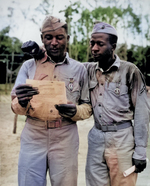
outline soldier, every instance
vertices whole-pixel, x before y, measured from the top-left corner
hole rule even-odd
[[[69,36],[67,33],[67,23],[53,16],[47,16],[43,22],[41,29],[41,38],[46,51],[38,46],[35,42],[30,41],[23,44],[22,50],[31,54],[34,58],[24,62],[18,74],[15,84],[11,93],[12,99],[12,110],[17,114],[26,115],[27,117],[25,126],[21,135],[21,148],[19,157],[18,174],[18,178],[19,186],[46,186],[46,178],[47,170],[49,169],[50,180],[52,186],[77,186],[78,161],[77,163],[79,142],[76,120],[87,119],[92,113],[91,107],[89,103],[89,99],[88,82],[87,71],[84,65],[70,58],[66,51],[67,43],[69,40]],[[65,82],[67,99],[68,99],[68,104],[58,104],[54,106],[60,111],[61,119],[52,121],[43,118],[49,118],[51,113],[47,114],[47,112],[43,113],[42,112],[45,107],[46,103],[41,106],[39,111],[36,106],[33,110],[32,105],[32,100],[35,95],[39,94],[39,90],[36,88],[26,84],[26,79],[49,80],[49,76],[53,76],[53,80]]]
[[[87,186],[136,186],[137,173],[142,172],[146,167],[146,150],[148,138],[149,112],[149,108],[146,91],[146,87],[143,76],[138,68],[132,63],[120,60],[118,56],[114,52],[116,48],[117,40],[118,36],[115,28],[108,24],[103,22],[98,22],[94,27],[91,35],[90,44],[91,52],[96,62],[86,63],[85,65],[88,71],[89,77],[89,86],[94,118],[95,122],[94,126],[90,131],[88,135],[88,149],[86,169],[86,182]],[[122,176],[124,171],[133,165],[136,167],[135,172],[127,177]],[[134,125],[132,122],[134,119]]]

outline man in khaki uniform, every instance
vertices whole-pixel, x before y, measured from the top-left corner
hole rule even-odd
[[[89,118],[92,112],[89,102],[88,80],[86,68],[80,63],[70,58],[66,51],[67,43],[69,40],[69,35],[67,35],[67,25],[64,21],[52,16],[47,16],[43,22],[41,29],[41,38],[46,50],[46,52],[40,49],[36,43],[31,41],[25,43],[22,47],[23,51],[27,52],[33,55],[34,58],[24,62],[19,72],[14,86],[11,93],[12,99],[12,110],[17,114],[26,115],[27,117],[25,126],[21,135],[21,146],[19,158],[18,173],[18,178],[19,186],[46,186],[46,178],[47,170],[49,170],[50,180],[52,186],[77,186],[78,160],[77,162],[78,154],[79,141],[76,121],[79,120]],[[39,90],[32,86],[26,84],[26,79],[31,79],[44,81],[45,80],[61,81],[65,83],[67,100],[69,104],[59,104],[55,105],[61,115],[59,119],[51,120],[49,119],[52,114],[51,111],[41,114],[48,103],[43,103],[39,110],[38,104],[33,106],[35,96],[39,94]]]
[[[137,174],[143,171],[146,167],[146,150],[148,138],[149,118],[149,104],[147,99],[146,86],[143,76],[138,68],[132,63],[120,60],[118,56],[114,53],[116,48],[117,40],[118,36],[115,28],[108,24],[103,22],[100,22],[94,25],[90,41],[90,46],[92,54],[96,62],[85,63],[89,76],[89,86],[94,118],[94,125],[88,135],[88,149],[86,169],[86,180],[87,186],[136,186]],[[133,165],[135,165],[135,171],[127,177],[123,177],[123,172],[131,167]],[[134,125],[132,122],[134,119]]]

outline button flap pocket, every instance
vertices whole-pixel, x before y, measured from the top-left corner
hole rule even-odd
[[[120,85],[117,83],[109,83],[108,90],[109,91],[110,91],[117,96],[123,95],[128,93],[128,87],[125,85],[120,84]]]

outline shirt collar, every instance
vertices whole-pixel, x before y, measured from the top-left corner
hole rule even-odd
[[[66,54],[66,55],[63,61],[58,63],[56,63],[51,59],[52,58],[48,56],[48,57],[50,61],[50,62],[55,63],[56,66],[64,64],[69,64],[69,55],[67,51]],[[42,63],[48,62],[46,61],[48,60],[41,62]]]
[[[58,63],[55,64],[57,65],[68,64],[69,62],[69,55],[67,51],[66,54],[66,55],[63,61]]]
[[[100,70],[102,73],[107,72],[113,67],[117,67],[117,70],[120,66],[120,61],[119,57],[115,54],[116,61],[115,59],[114,63],[109,67],[110,68],[105,71],[101,68],[98,66],[98,62],[97,61],[96,69],[94,70],[98,71],[96,70]]]

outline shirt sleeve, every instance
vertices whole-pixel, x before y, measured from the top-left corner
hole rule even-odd
[[[83,70],[81,74],[81,88],[80,95],[79,104],[86,103],[90,103],[89,93],[88,78],[88,74],[86,69],[83,65]]]
[[[18,73],[18,75],[16,79],[15,84],[11,92],[12,101],[11,104],[12,111],[16,114],[22,115],[26,115],[28,108],[28,107],[25,108],[21,107],[21,106],[18,102],[18,100],[15,93],[15,89],[18,85],[23,84],[27,83],[26,82],[27,77],[28,79],[28,70],[26,64],[27,63],[23,63],[23,64],[20,69]]]
[[[16,96],[15,92],[15,88],[19,85],[27,83],[26,82],[27,77],[28,79],[28,71],[26,63],[23,63],[18,73],[14,86],[11,92],[11,96]]]
[[[142,74],[137,67],[135,70],[133,74],[132,73],[131,88],[131,98],[134,110],[134,128],[135,146],[135,151],[133,155],[133,158],[143,160],[147,159],[146,158],[146,149],[148,142],[149,123],[150,119],[150,105],[148,101],[146,89],[146,86],[143,75]]]
[[[83,103],[85,104],[78,105],[76,106],[77,110],[77,113],[75,114],[76,115],[71,118],[73,121],[77,121],[87,119],[92,115],[92,108],[90,104],[89,104]]]
[[[92,114],[92,107],[90,103],[89,91],[88,80],[88,74],[87,70],[84,65],[82,70],[81,77],[81,89],[80,94],[79,105],[75,106],[77,107],[77,111],[76,115],[72,118],[70,118],[74,121],[83,120],[89,118]]]

